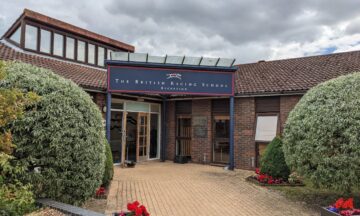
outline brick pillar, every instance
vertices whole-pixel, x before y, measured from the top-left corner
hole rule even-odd
[[[296,105],[301,98],[302,97],[298,95],[295,95],[291,96],[281,96],[280,99],[280,132],[283,133],[284,127],[288,116],[291,111]]]
[[[167,116],[167,120],[166,125],[162,125],[162,127],[166,126],[167,128],[167,146],[166,159],[169,160],[174,160],[175,150],[175,106],[175,101],[168,101],[167,104],[167,113],[166,111]]]
[[[235,98],[235,129],[234,134],[235,162],[235,168],[245,169],[250,170],[255,169],[252,166],[252,157],[255,161],[256,154],[255,149],[255,102],[254,98]]]
[[[191,157],[193,162],[200,163],[209,163],[211,162],[212,152],[212,140],[211,107],[211,100],[193,100],[192,103],[192,120],[194,124],[194,119],[196,117],[205,117],[207,120],[207,133],[206,137],[196,137],[194,133],[194,125],[192,127],[192,134],[191,153]]]

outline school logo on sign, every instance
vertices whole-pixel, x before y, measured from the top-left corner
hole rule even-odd
[[[169,73],[171,74],[166,74],[168,80],[169,79],[177,79],[181,80],[182,75],[178,73]]]

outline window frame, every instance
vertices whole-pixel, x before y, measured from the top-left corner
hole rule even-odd
[[[16,25],[9,34],[10,35],[6,38],[8,42],[10,42],[12,44],[20,47],[21,46],[21,42],[23,37],[22,32],[22,25],[20,24],[18,25]],[[19,34],[20,38],[19,43],[11,39],[11,37],[15,34],[18,29],[20,32],[20,36]]]
[[[42,54],[51,54],[52,52],[52,45],[53,37],[52,39],[53,35],[52,32],[46,29],[38,28],[39,35],[38,38],[38,42],[39,44],[38,48],[38,52],[40,52]],[[41,51],[41,30],[46,31],[48,31],[50,34],[50,41],[49,52],[47,52]]]
[[[24,39],[24,43],[23,45],[26,50],[34,52],[34,51],[39,52],[39,46],[40,48],[39,39],[40,35],[39,34],[39,29],[41,29],[37,26],[32,24],[25,23],[24,28],[24,36],[23,34]],[[35,49],[33,49],[26,47],[26,26],[30,26],[35,28],[36,30],[36,40]]]
[[[256,136],[258,121],[258,117],[271,116],[276,116],[277,118],[276,132],[275,136],[279,135],[280,131],[280,117],[279,113],[271,112],[267,113],[257,113],[255,117],[256,117],[255,121],[254,140],[256,143],[269,143],[272,141],[270,140],[271,141],[265,140],[258,140],[257,141]]]
[[[20,45],[10,39],[10,37],[14,32],[17,28],[15,27],[13,32],[11,32],[10,36],[5,38],[10,42],[26,51],[33,52],[43,55],[50,56],[56,58],[61,59],[72,62],[88,65],[93,67],[102,68],[106,68],[106,65],[102,66],[98,65],[98,47],[104,48],[104,59],[106,61],[108,49],[114,52],[119,51],[129,52],[123,49],[115,48],[104,43],[100,43],[95,40],[90,40],[85,37],[82,37],[72,33],[64,31],[60,29],[47,26],[43,24],[26,19],[24,19],[17,27],[21,27]],[[37,47],[35,50],[27,48],[25,48],[25,25],[30,25],[37,28]],[[50,53],[40,52],[40,33],[41,29],[48,31],[51,33]],[[55,33],[63,36],[63,56],[54,55],[54,37]],[[66,37],[74,38],[75,42],[74,45],[75,49],[74,54],[74,59],[66,58]],[[85,41],[85,58],[84,62],[77,60],[77,50],[78,40]],[[95,64],[88,63],[88,43],[94,44],[95,48],[95,54],[94,52]]]
[[[68,60],[74,60],[76,59],[76,55],[74,55],[78,53],[75,53],[76,47],[76,41],[75,43],[76,39],[75,38],[68,36],[64,36],[65,40],[64,41],[65,45],[64,43],[65,47],[64,52],[64,57]],[[68,47],[67,45],[68,45],[67,41],[68,43],[68,38],[73,40],[73,46],[74,44],[73,51],[73,58],[69,58],[67,55]]]

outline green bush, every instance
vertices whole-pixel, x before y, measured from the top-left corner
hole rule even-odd
[[[287,180],[290,174],[290,171],[285,161],[284,154],[282,148],[282,141],[280,137],[275,137],[268,145],[265,150],[264,154],[262,157],[260,162],[261,172],[269,175],[275,178],[281,178],[285,180]]]
[[[101,114],[98,108],[92,101],[89,95],[71,81],[64,79],[48,70],[30,65],[21,63],[12,62],[6,64],[6,81],[1,83],[0,87],[10,88],[15,87],[25,92],[32,91],[39,95],[42,99],[36,105],[36,109],[29,107],[23,118],[14,122],[11,129],[14,142],[17,146],[14,156],[18,159],[18,162],[26,166],[29,170],[23,177],[22,182],[33,184],[33,190],[37,197],[46,197],[72,204],[79,204],[94,195],[95,191],[101,184],[104,171],[105,153],[104,131]]]
[[[13,216],[23,215],[32,211],[35,209],[35,201],[32,194],[30,185],[23,186],[20,182],[19,184],[3,185],[0,184],[0,215],[4,215]]]
[[[113,172],[114,174],[113,167],[113,161],[112,154],[110,146],[107,141],[104,142],[106,142],[105,146],[106,145],[105,153],[106,157],[105,164],[105,168],[102,183],[104,186],[108,186],[113,177]]]
[[[23,215],[31,211],[35,208],[35,202],[33,194],[31,191],[31,184],[24,185],[19,181],[19,177],[23,175],[26,167],[16,163],[16,158],[12,155],[13,151],[16,146],[13,142],[11,132],[9,128],[15,120],[22,117],[27,106],[31,106],[39,101],[40,98],[35,94],[31,92],[25,94],[19,90],[14,88],[8,89],[0,88],[0,215]],[[4,62],[0,61],[0,82],[2,82],[5,77],[5,67]]]
[[[360,73],[355,73],[350,75],[344,76],[322,83],[308,91],[302,98],[290,114],[285,125],[284,138],[284,152],[286,161],[290,167],[294,169],[301,175],[309,179],[315,186],[332,189],[348,193],[355,188],[360,188]]]

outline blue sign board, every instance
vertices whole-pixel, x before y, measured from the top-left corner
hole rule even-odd
[[[230,72],[198,70],[166,68],[152,68],[128,66],[118,66],[108,65],[108,91],[111,92],[148,93],[167,94],[179,94],[186,95],[184,94],[199,95],[222,95],[227,96],[234,95],[234,73]]]

